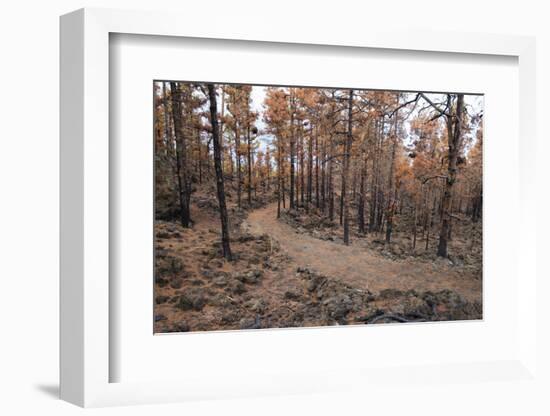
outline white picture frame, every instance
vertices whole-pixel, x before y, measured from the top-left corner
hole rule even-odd
[[[355,371],[346,368],[326,370],[321,378],[318,373],[274,374],[246,383],[234,383],[222,374],[216,380],[195,378],[175,381],[126,382],[110,383],[110,366],[116,358],[109,347],[110,301],[109,216],[109,36],[114,33],[310,45],[330,45],[336,47],[374,48],[460,54],[502,55],[517,58],[519,63],[519,116],[520,212],[530,214],[520,216],[517,273],[522,272],[517,294],[518,343],[515,355],[506,360],[422,365],[404,371],[426,383],[437,381],[441,375],[476,384],[484,380],[484,375],[511,381],[536,380],[536,320],[525,318],[536,316],[535,230],[536,226],[533,176],[535,167],[535,88],[535,40],[528,37],[466,33],[409,32],[389,27],[385,32],[367,28],[347,27],[330,33],[310,23],[308,30],[288,28],[281,32],[275,23],[252,28],[246,35],[235,34],[230,24],[220,19],[212,30],[199,20],[187,19],[182,26],[183,17],[173,13],[125,11],[102,9],[83,9],[61,17],[61,336],[60,342],[61,376],[61,398],[84,407],[190,400],[199,398],[238,397],[271,394],[315,393],[348,389],[351,383],[341,383],[342,378],[350,380],[357,386],[389,383],[397,375],[404,375],[399,370],[384,367],[366,372],[359,366]]]

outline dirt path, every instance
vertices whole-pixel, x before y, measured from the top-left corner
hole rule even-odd
[[[430,263],[413,259],[399,260],[391,260],[369,250],[354,245],[348,246],[328,241],[320,240],[307,235],[297,233],[288,225],[276,219],[276,203],[251,212],[243,225],[252,234],[268,234],[278,241],[281,246],[295,262],[297,266],[308,267],[328,276],[336,277],[357,287],[365,287],[375,293],[388,288],[403,290],[413,289],[419,291],[436,291],[447,289],[455,291],[470,301],[481,301],[481,280],[469,273],[440,261]]]

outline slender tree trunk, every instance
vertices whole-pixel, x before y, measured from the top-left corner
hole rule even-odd
[[[221,164],[221,149],[219,137],[219,131],[217,111],[217,105],[215,88],[213,84],[207,84],[210,103],[211,126],[212,126],[214,161],[216,176],[217,193],[219,206],[221,224],[222,244],[223,256],[228,260],[232,260],[232,255],[230,247],[229,225],[225,198],[223,172]]]
[[[365,234],[365,210],[366,190],[366,186],[365,186],[367,171],[366,173],[367,163],[366,151],[363,150],[360,175],[359,193],[358,216],[358,229],[360,234]]]
[[[240,154],[240,131],[238,122],[236,120],[235,127],[235,155],[236,159],[237,181],[237,192],[238,208],[241,209],[242,181],[241,159]]]
[[[370,190],[371,198],[370,196],[369,219],[369,226],[368,228],[369,232],[373,232],[375,229],[376,210],[377,202],[376,178],[376,162],[375,160],[377,156],[376,151],[373,159],[372,168],[371,191]]]
[[[358,230],[360,234],[364,234],[365,232],[364,209],[364,184],[365,180],[363,171],[361,171],[360,178],[359,190],[358,213]]]
[[[228,140],[228,146],[227,144],[228,149],[229,163],[230,176],[233,181],[234,178],[234,167],[232,149],[232,145],[230,142],[230,140]]]
[[[165,145],[166,149],[169,149],[167,156],[170,157],[173,155],[172,145],[173,141],[171,119],[169,111],[167,95],[167,86],[165,81],[162,84],[163,103],[164,127]],[[172,165],[172,171],[174,178],[176,184],[180,185],[180,182],[178,181],[179,175],[176,166],[171,163],[169,164]],[[180,202],[179,198],[181,194],[181,190],[178,186],[177,195],[178,203]],[[176,159],[177,155],[174,155],[174,159]]]
[[[164,127],[164,132],[165,138],[164,140],[167,147],[170,142],[171,142],[169,112],[168,108],[168,104],[166,88],[166,84],[164,81],[162,84],[163,108],[164,121],[163,119]]]
[[[433,198],[433,192],[431,188],[429,188],[426,197],[426,224],[425,222],[426,236],[425,248],[426,252],[429,248],[429,246],[430,232],[432,224],[433,206],[432,208],[431,198]]]
[[[183,227],[189,227],[191,219],[189,206],[190,196],[190,189],[187,172],[186,142],[184,134],[184,128],[182,118],[182,111],[181,92],[178,88],[179,86],[174,82],[170,82],[172,105],[172,117],[174,121],[174,125],[176,146],[176,163],[180,208],[180,220]]]
[[[304,143],[304,136],[302,128],[300,126],[300,138],[299,142],[300,152],[299,151],[300,157],[300,195],[301,205],[304,206],[305,204],[304,194],[305,194],[305,166]],[[297,205],[299,205],[298,203],[297,201]]]
[[[295,208],[295,202],[294,198],[295,194],[295,140],[294,117],[294,106],[293,97],[291,93],[290,102],[291,102],[290,109],[290,164],[290,185],[289,194],[290,202],[289,206],[291,210]]]
[[[391,155],[390,164],[388,191],[388,201],[386,219],[386,236],[385,240],[388,245],[391,241],[391,237],[393,229],[393,219],[395,208],[395,201],[393,197],[394,178],[395,154],[396,154],[397,138],[398,110],[392,115],[395,117],[394,126],[394,132],[392,138],[392,151]]]
[[[197,131],[197,146],[199,157],[198,156],[199,174],[199,183],[202,183],[202,161],[201,142],[201,135],[200,131]]]
[[[316,208],[320,209],[320,199],[319,178],[319,172],[320,166],[319,159],[319,155],[318,130],[315,136],[315,156],[316,154],[315,161],[315,184],[316,194],[315,198],[316,202]]]
[[[313,186],[313,144],[314,140],[313,135],[313,126],[310,127],[310,132],[308,144],[308,167],[307,190],[307,198],[306,207],[309,213],[309,207],[312,202]]]
[[[224,117],[225,111],[225,89],[223,86],[221,89],[222,94],[221,99],[221,117],[219,125],[220,125],[219,134],[219,138],[221,153],[221,160],[222,172],[224,169],[224,161],[225,157],[224,150],[224,127],[225,115]]]
[[[373,232],[378,230],[377,226],[378,214],[380,204],[379,197],[379,178],[380,174],[379,165],[380,167],[381,140],[382,136],[381,131],[381,127],[382,123],[378,120],[375,121],[375,145],[373,161],[373,171],[371,189],[371,203],[369,215],[369,232]]]
[[[349,196],[346,194],[349,181],[350,172],[350,164],[352,144],[353,139],[352,130],[352,118],[353,96],[353,90],[349,90],[348,117],[348,130],[345,145],[344,164],[343,169],[344,173],[343,178],[344,183],[342,187],[343,195],[343,207],[344,245],[350,245],[349,220]]]
[[[326,156],[326,142],[324,136],[322,140],[321,161],[321,180],[320,178],[321,186],[321,198],[320,207],[325,214],[326,202],[326,160],[325,162]]]
[[[277,174],[277,218],[280,218],[281,210],[281,197],[284,198],[282,182],[283,171],[282,168],[282,151],[280,142],[281,138],[279,137],[277,140],[277,161],[278,165]]]
[[[344,197],[346,184],[345,175],[344,171],[342,171],[341,180],[341,189],[339,201],[339,221],[340,225],[343,225],[344,215]]]
[[[252,203],[251,201],[252,179],[252,164],[251,143],[250,124],[248,121],[247,128],[247,152],[248,184],[247,191],[248,201],[248,205],[250,208]]]
[[[334,183],[333,179],[334,165],[333,157],[334,159],[334,141],[332,136],[330,136],[330,152],[329,163],[328,182],[329,212],[329,217],[330,221],[334,221]]]
[[[286,209],[286,201],[285,186],[285,182],[284,169],[283,171],[281,180],[282,192],[282,199],[283,209]]]
[[[443,257],[448,257],[447,246],[449,231],[451,225],[450,206],[453,195],[453,186],[456,181],[457,171],[457,159],[460,148],[462,137],[462,123],[464,103],[464,94],[457,94],[456,113],[454,117],[447,117],[448,147],[448,164],[446,184],[442,204],[442,220],[437,255]]]
[[[413,249],[414,251],[416,247],[417,235],[417,197],[415,194],[414,199],[414,214],[413,233]]]

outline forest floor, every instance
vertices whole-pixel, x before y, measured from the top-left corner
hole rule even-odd
[[[178,332],[216,330],[249,329],[373,323],[478,319],[482,317],[482,283],[480,269],[461,262],[391,254],[375,249],[372,240],[355,238],[350,246],[313,236],[301,227],[276,218],[276,204],[257,204],[249,211],[239,210],[230,203],[231,243],[234,261],[228,262],[221,256],[219,224],[215,201],[210,197],[202,197],[192,204],[193,227],[186,229],[174,222],[156,221],[155,306],[154,310],[155,332]]]
[[[399,290],[437,291],[451,289],[466,299],[481,302],[481,279],[474,272],[468,272],[462,267],[456,267],[450,260],[435,257],[434,261],[422,261],[412,256],[392,259],[382,255],[377,251],[367,248],[362,244],[353,244],[347,246],[331,241],[326,241],[300,232],[276,218],[276,203],[266,207],[253,211],[243,225],[256,235],[268,234],[278,241],[282,248],[292,255],[293,261],[297,264],[314,270],[325,275],[335,277],[351,285],[366,288],[375,294],[390,287]]]

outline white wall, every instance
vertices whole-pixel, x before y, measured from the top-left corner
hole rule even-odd
[[[538,181],[541,192],[539,208],[539,249],[542,255],[542,229],[548,234],[548,219],[543,217],[548,189],[548,171],[541,166],[549,154],[548,140],[543,141],[542,136],[548,136],[545,119],[550,110],[548,102],[550,67],[550,31],[545,2],[532,0],[495,2],[474,0],[450,1],[420,1],[402,0],[380,1],[268,1],[197,1],[193,2],[160,0],[90,0],[86,2],[62,0],[5,0],[0,10],[1,73],[0,118],[0,174],[2,197],[0,220],[0,304],[3,327],[0,345],[0,412],[7,415],[28,414],[74,414],[82,410],[54,399],[57,393],[58,359],[58,184],[58,16],[81,7],[103,7],[180,10],[189,12],[189,19],[203,19],[208,24],[208,13],[221,13],[231,18],[231,13],[245,12],[250,25],[261,25],[263,19],[275,19],[281,22],[281,30],[290,25],[301,25],[304,21],[325,23],[330,31],[332,19],[348,21],[353,25],[380,25],[386,18],[405,27],[429,26],[439,30],[445,30],[536,35],[538,44],[538,106],[540,157]],[[536,409],[535,398],[541,396],[541,391],[517,390],[503,384],[494,387],[490,398],[466,386],[456,385],[456,397],[451,401],[435,400],[440,388],[436,385],[431,392],[413,392],[405,397],[396,398],[389,389],[385,407],[378,409],[388,413],[421,410],[426,414],[543,414],[543,408]],[[273,398],[242,401],[165,405],[154,410],[158,412],[197,414],[278,414],[290,412],[294,414],[337,414],[368,412],[375,401],[365,391],[365,397],[350,397],[342,393],[320,397]],[[153,410],[149,407],[98,410],[99,414],[148,414]],[[540,255],[539,273],[549,276],[548,267]],[[547,282],[538,287],[539,293],[549,293]],[[539,309],[549,318],[548,307],[542,304]],[[545,339],[546,351],[550,350],[547,333]],[[246,32],[246,27],[239,26],[235,31]]]

